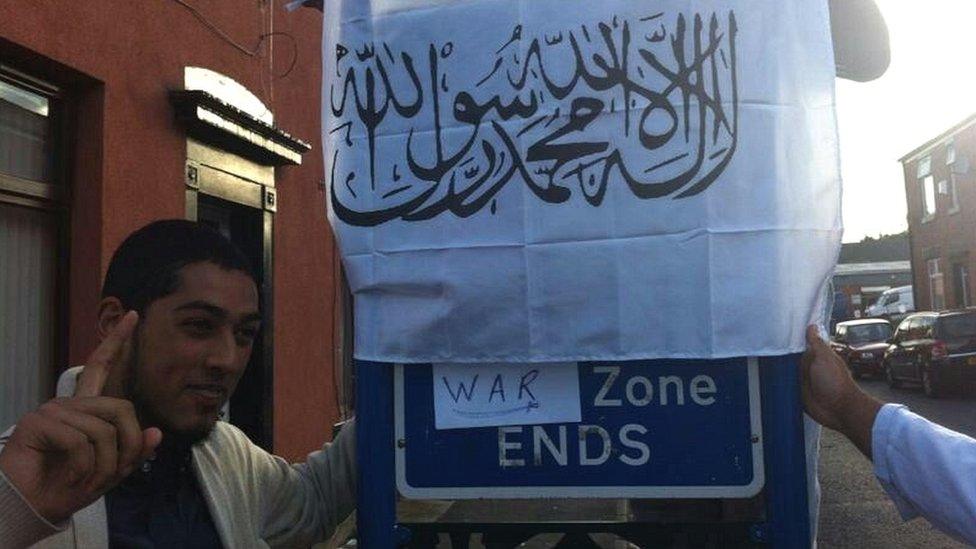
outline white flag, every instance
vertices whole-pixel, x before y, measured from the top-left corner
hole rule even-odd
[[[841,245],[840,180],[834,101],[834,64],[826,0],[653,0],[331,0],[325,4],[323,126],[329,212],[355,299],[355,354],[358,359],[392,362],[528,362],[776,355],[803,350],[805,325],[821,320],[826,287]]]

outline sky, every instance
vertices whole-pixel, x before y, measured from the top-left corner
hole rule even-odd
[[[901,232],[907,228],[903,171],[898,159],[976,111],[976,69],[972,56],[976,43],[976,0],[927,0],[923,2],[900,0],[876,0],[888,24],[893,60],[886,74],[874,82],[862,83],[838,80],[837,102],[844,186],[843,213],[845,229],[844,242],[856,242],[868,236]]]

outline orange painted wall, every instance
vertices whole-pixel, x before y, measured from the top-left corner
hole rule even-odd
[[[71,121],[68,168],[72,188],[69,329],[69,356],[72,363],[81,363],[95,344],[94,315],[101,279],[114,248],[130,231],[154,219],[184,217],[185,134],[176,121],[166,92],[182,87],[184,66],[202,66],[232,77],[260,97],[275,113],[276,125],[313,145],[302,166],[277,169],[278,206],[274,238],[275,282],[275,450],[285,457],[296,458],[321,444],[338,415],[332,374],[333,362],[335,251],[325,214],[319,113],[321,13],[307,8],[287,14],[280,3],[269,0],[124,2],[93,0],[87,2],[8,0],[0,3],[0,61],[64,87],[69,109],[77,114]],[[244,48],[258,51],[249,56],[210,30],[186,5],[196,8],[199,14]],[[280,34],[261,40],[261,35],[273,31]],[[296,54],[294,68],[283,76]]]

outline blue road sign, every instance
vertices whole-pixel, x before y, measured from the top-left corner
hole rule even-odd
[[[433,372],[430,365],[397,365],[395,379],[396,474],[399,491],[407,497],[456,499],[477,498],[598,497],[655,498],[729,498],[754,496],[764,487],[762,423],[757,359],[742,358],[721,360],[668,360],[579,363],[578,368],[582,421],[577,423],[435,430]]]

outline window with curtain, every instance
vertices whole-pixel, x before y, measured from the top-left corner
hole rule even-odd
[[[936,193],[934,177],[930,175],[922,178],[923,206],[923,215],[922,220],[925,221],[934,217],[936,213]]]
[[[22,415],[53,395],[54,382],[59,368],[58,268],[61,227],[64,207],[55,171],[56,161],[52,108],[56,103],[56,91],[45,89],[32,80],[21,80],[4,70],[0,70],[0,430],[11,425]]]

